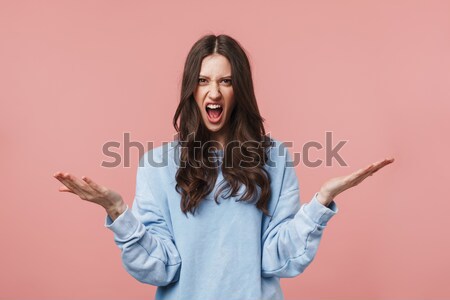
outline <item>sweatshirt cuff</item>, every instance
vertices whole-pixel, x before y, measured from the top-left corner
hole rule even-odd
[[[308,215],[312,221],[322,226],[326,226],[329,220],[339,211],[337,206],[334,200],[327,206],[326,206],[319,202],[317,198],[318,192],[316,192],[312,199],[309,203],[303,204],[302,208],[307,216]]]
[[[115,235],[118,240],[124,241],[126,240],[135,233],[139,226],[139,222],[133,214],[127,204],[126,210],[113,221],[108,214],[106,217],[104,226],[114,232]]]

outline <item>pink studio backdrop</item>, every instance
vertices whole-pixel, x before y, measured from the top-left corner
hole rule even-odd
[[[294,1],[232,1],[222,2],[200,1],[157,2],[152,1],[0,1],[0,98],[2,207],[0,211],[1,242],[0,255],[0,299],[152,299],[156,287],[137,282],[124,269],[111,231],[103,227],[105,214],[102,208],[70,194],[58,192],[59,183],[51,175],[58,170],[91,176],[95,180],[120,192],[130,206],[133,200],[138,153],[136,148],[131,149],[130,166],[102,167],[101,161],[110,161],[101,150],[107,141],[121,142],[119,153],[123,153],[124,133],[129,133],[132,141],[158,145],[173,138],[172,117],[177,105],[184,60],[192,44],[205,33],[228,34],[237,39],[248,51],[252,66],[258,102],[269,132],[277,139],[294,142],[291,152],[302,152],[303,144],[314,140],[324,145],[326,131],[332,132],[334,146],[340,141],[347,141],[339,153],[348,165],[309,167],[302,163],[295,168],[300,181],[302,202],[308,201],[326,179],[347,174],[391,155],[395,162],[336,198],[340,211],[329,223],[315,260],[301,276],[281,280],[286,299],[450,299],[448,280],[450,264],[448,168],[450,93],[450,1]],[[325,159],[324,149],[311,152],[311,159]]]

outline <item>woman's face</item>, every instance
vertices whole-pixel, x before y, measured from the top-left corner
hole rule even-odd
[[[224,143],[225,134],[229,128],[229,119],[235,105],[233,89],[231,78],[231,66],[227,58],[219,54],[213,54],[203,58],[197,86],[194,92],[194,97],[202,115],[203,123],[211,133],[213,139],[222,143]]]

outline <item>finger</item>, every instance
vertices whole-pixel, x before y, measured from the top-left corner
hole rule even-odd
[[[64,177],[64,173],[60,173],[56,175],[53,176],[67,187],[70,188],[74,188],[72,183]],[[65,174],[67,174],[66,172]]]
[[[60,181],[66,186],[68,190],[72,191],[73,193],[77,195],[81,198],[85,197],[85,196],[84,192],[77,187],[78,186],[73,185],[73,183],[66,179],[61,179]]]
[[[70,174],[68,174],[66,178],[74,185],[80,190],[84,192],[84,193],[91,194],[93,193],[93,190],[85,181],[81,180],[74,176]]]
[[[61,192],[69,192],[75,194],[76,194],[76,193],[69,189],[65,187],[60,187],[59,190]]]
[[[374,173],[378,171],[380,169],[393,162],[393,160],[389,160],[385,159],[387,160],[380,161],[375,167],[372,171],[372,173]]]
[[[63,184],[66,186],[59,189],[59,191],[64,192],[70,192],[79,196],[82,197],[83,195],[82,191],[78,189],[77,188],[71,181],[67,179],[68,173],[64,173],[59,171],[53,174],[53,176]]]
[[[87,187],[86,183],[83,181],[79,179],[75,176],[71,174],[67,173],[66,173],[64,177],[64,178],[68,180],[73,184],[77,186],[81,189],[83,189]]]
[[[367,167],[366,168],[362,174],[363,175],[367,173],[370,175],[372,172],[372,174],[381,168],[388,164],[392,163],[394,161],[393,157],[392,159],[385,159],[371,164]]]
[[[80,198],[85,199],[89,193],[89,190],[87,190],[80,184],[75,181],[75,177],[72,175],[68,173],[63,173],[61,177],[59,180],[70,189],[76,193]]]
[[[353,173],[348,176],[347,180],[352,181],[353,181],[360,177],[370,173],[370,172],[374,167],[373,163],[365,168],[360,169],[357,171]]]
[[[350,185],[354,186],[358,184],[363,181],[363,180],[369,176],[371,176],[377,171],[386,165],[391,163],[395,160],[393,158],[391,159],[387,159],[376,162],[369,165],[365,168],[363,168],[351,174],[347,177],[347,179]]]
[[[361,182],[363,180],[369,176],[371,176],[376,172],[385,166],[393,162],[394,161],[393,157],[392,159],[387,159],[380,161],[376,163],[374,163],[374,167],[365,175],[360,178],[358,178],[358,180],[357,184]]]
[[[381,167],[376,167],[372,169],[372,171],[371,169],[369,173],[365,174],[364,178],[363,178],[364,180],[367,176],[371,176],[378,171]]]
[[[368,173],[355,179],[350,183],[352,185],[350,186],[355,186],[359,184],[368,177],[371,176],[372,173]]]
[[[393,162],[394,162],[395,159],[393,158],[385,158],[385,159],[380,161],[379,163],[385,165],[389,164]]]
[[[104,188],[96,183],[90,178],[86,176],[83,176],[82,178],[90,187],[99,192],[104,192]]]

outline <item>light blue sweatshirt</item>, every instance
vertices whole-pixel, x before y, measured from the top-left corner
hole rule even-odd
[[[121,249],[123,265],[127,272],[142,283],[158,286],[155,300],[245,300],[284,299],[279,278],[296,276],[302,273],[314,258],[327,222],[339,211],[334,201],[327,207],[317,201],[317,192],[309,203],[301,205],[299,197],[299,184],[288,149],[279,141],[272,138],[276,145],[270,149],[270,163],[265,166],[271,177],[271,196],[268,207],[271,217],[265,215],[252,203],[237,200],[244,191],[242,187],[238,196],[226,199],[219,196],[220,206],[212,198],[223,177],[220,171],[214,190],[201,203],[194,216],[189,213],[187,218],[180,209],[181,196],[175,190],[175,176],[179,163],[179,147],[176,140],[148,151],[141,158],[137,173],[136,193],[131,211],[128,207],[114,222],[106,215],[104,226],[113,231],[115,244]],[[223,156],[223,150],[216,150],[218,157]],[[161,161],[163,166],[154,166]]]

